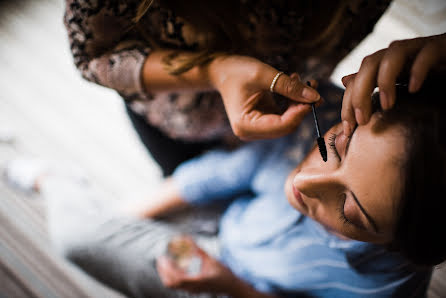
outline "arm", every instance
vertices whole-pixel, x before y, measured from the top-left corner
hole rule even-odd
[[[132,20],[135,12],[130,3],[126,4],[110,1],[103,1],[98,3],[94,1],[85,1],[65,0],[64,24],[67,31],[71,50],[75,65],[81,73],[84,78],[90,81],[116,90],[124,96],[146,98],[140,76],[142,66],[151,49],[146,43],[139,40],[125,40],[126,28],[132,25]]]
[[[239,195],[247,192],[251,190],[252,180],[263,158],[269,151],[273,143],[269,141],[259,141],[246,144],[239,148],[233,151],[225,150],[213,150],[180,165],[174,172],[172,177],[178,187],[180,193],[186,202],[197,205],[203,204],[218,200],[231,199]]]
[[[298,75],[290,76],[284,74],[278,77],[273,91],[295,101],[280,115],[277,104],[269,90],[271,82],[278,72],[276,69],[256,59],[250,57],[233,55],[229,56],[219,56],[207,64],[194,67],[188,71],[178,75],[172,75],[167,72],[162,61],[171,52],[167,50],[152,52],[143,66],[142,78],[145,90],[149,92],[198,91],[206,91],[215,90],[219,92],[223,100],[230,123],[235,135],[243,139],[251,139],[274,138],[285,135],[295,130],[310,109],[310,105],[297,103],[309,103],[318,101],[321,97],[315,90],[301,83]],[[185,56],[185,52],[179,54]]]
[[[164,69],[163,59],[173,51],[165,49],[153,50],[147,40],[126,39],[127,28],[134,29],[133,18],[137,12],[130,3],[125,6],[111,1],[104,1],[100,6],[90,1],[79,2],[74,0],[65,0],[65,6],[64,24],[67,31],[71,50],[75,64],[83,77],[90,81],[116,90],[124,95],[136,95],[140,98],[145,98],[147,91],[154,92],[163,92],[187,90],[205,91],[210,90],[215,90],[210,81],[207,67],[196,67],[178,76],[171,75]],[[182,55],[186,55],[185,51]]]
[[[320,97],[315,90],[301,83],[297,76],[293,78],[285,74],[280,76],[273,91],[297,102],[290,105],[283,114],[277,114],[276,104],[269,91],[270,85],[278,70],[254,58],[242,56],[220,56],[204,66],[197,66],[178,76],[170,75],[165,69],[162,62],[165,56],[169,54],[169,50],[161,49],[154,51],[146,41],[126,39],[127,28],[132,29],[135,10],[130,4],[124,8],[111,1],[103,3],[99,6],[90,1],[80,3],[73,0],[66,0],[66,11],[64,19],[75,64],[85,79],[116,90],[126,99],[148,99],[152,96],[148,93],[179,91],[198,91],[217,90],[222,97],[233,130],[237,136],[248,139],[271,138],[286,135],[295,129],[310,110],[309,105],[297,104],[317,102]]]
[[[231,199],[235,196],[250,190],[251,180],[262,157],[268,152],[269,146],[269,142],[254,142],[241,147],[234,151],[218,150],[213,150],[200,156],[181,164],[175,171],[172,177],[168,178],[161,186],[159,192],[140,204],[132,207],[126,212],[143,217],[155,217],[163,215],[171,211],[183,208],[190,204],[197,205],[225,199]]]
[[[177,186],[172,178],[167,178],[162,184],[159,191],[153,195],[148,199],[138,203],[138,204],[127,207],[128,206],[124,207],[125,211],[124,212],[131,215],[135,215],[141,218],[154,218],[166,215],[171,212],[182,209],[186,208],[189,204],[182,197],[179,190]]]

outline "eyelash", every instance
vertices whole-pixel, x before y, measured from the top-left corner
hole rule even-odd
[[[352,225],[352,224],[346,217],[344,212],[344,208],[346,199],[346,195],[344,193],[341,202],[338,207],[339,218],[343,223],[345,225]]]
[[[332,151],[336,156],[339,160],[340,162],[341,160],[341,158],[336,148],[335,140],[336,140],[337,135],[335,133],[331,133],[329,137],[329,145]]]

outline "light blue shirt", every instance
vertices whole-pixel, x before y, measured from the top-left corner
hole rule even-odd
[[[430,271],[415,272],[409,262],[397,254],[388,252],[382,247],[368,243],[351,240],[343,240],[325,230],[323,226],[298,212],[288,204],[284,191],[284,186],[287,176],[302,160],[305,155],[314,145],[315,136],[313,118],[308,116],[294,134],[280,139],[249,143],[234,151],[214,150],[181,165],[172,176],[179,187],[184,200],[192,204],[202,204],[225,199],[234,199],[223,215],[220,226],[221,260],[237,275],[261,291],[281,294],[285,297],[387,297],[397,295],[401,297],[418,297],[424,295],[430,276]],[[328,103],[323,107],[317,109],[324,132],[338,120],[340,105],[335,103]]]

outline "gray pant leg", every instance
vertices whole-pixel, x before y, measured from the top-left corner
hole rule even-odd
[[[177,226],[153,220],[142,220],[134,218],[117,218],[104,200],[103,194],[89,185],[82,185],[69,179],[55,177],[47,179],[42,185],[41,191],[47,200],[50,234],[58,250],[85,271],[100,281],[132,297],[198,297],[165,288],[160,281],[155,266],[155,258],[165,252],[166,245],[173,235],[178,235],[181,231]],[[199,242],[205,249],[216,250],[216,237],[200,237]],[[209,251],[214,256],[216,251]]]
[[[171,236],[175,234],[174,230],[154,222],[145,222],[127,219],[127,220],[112,219],[93,229],[90,233],[81,235],[78,244],[71,243],[70,247],[66,247],[65,254],[69,259],[91,275],[102,282],[132,297],[179,297],[178,293],[167,289],[163,286],[158,276],[155,266],[155,258],[164,253],[165,247]]]

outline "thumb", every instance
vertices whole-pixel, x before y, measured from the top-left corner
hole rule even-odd
[[[304,84],[300,81],[298,76],[289,76],[285,74],[281,74],[277,80],[273,90],[275,92],[290,99],[303,103],[312,103],[317,102],[320,98],[319,93],[314,89]]]

